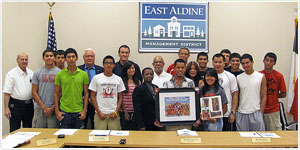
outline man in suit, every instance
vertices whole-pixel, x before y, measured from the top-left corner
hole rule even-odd
[[[104,72],[104,71],[103,67],[96,65],[95,64],[95,54],[93,49],[89,48],[87,49],[86,49],[84,54],[83,56],[84,64],[77,67],[80,69],[84,71],[88,74],[89,78],[89,83],[96,74],[100,74],[100,73]],[[95,110],[91,102],[90,98],[89,96],[89,100],[88,107],[86,117],[84,121],[85,130],[86,129],[94,129],[94,118]],[[90,119],[91,125],[90,127],[87,127],[88,119]],[[90,89],[89,92],[90,94]]]
[[[151,83],[154,77],[154,72],[152,68],[146,67],[148,68],[143,69],[142,73],[144,80],[143,84],[138,86],[134,89],[133,96],[132,95],[134,110],[134,119],[133,119],[137,124],[137,128],[140,130],[146,130],[155,131],[159,129],[158,127],[154,126],[155,118],[155,100],[154,102],[155,96],[155,90],[159,87]]]

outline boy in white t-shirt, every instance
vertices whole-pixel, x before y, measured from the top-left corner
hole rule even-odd
[[[113,57],[109,55],[105,57],[104,56],[103,62],[104,72],[100,74],[94,76],[90,83],[89,90],[91,90],[91,97],[92,103],[96,111],[94,118],[94,125],[95,129],[102,130],[118,130],[120,127],[120,119],[118,114],[120,107],[122,103],[122,93],[125,89],[124,83],[120,77],[112,73],[114,67],[115,61]]]

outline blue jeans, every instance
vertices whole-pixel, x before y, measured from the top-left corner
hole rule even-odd
[[[222,131],[223,125],[223,118],[219,118],[215,120],[217,121],[216,122],[204,121],[203,123],[205,131]]]
[[[84,120],[80,120],[79,118],[80,116],[79,112],[74,113],[70,113],[64,112],[66,114],[63,114],[63,118],[60,122],[60,128],[78,129],[83,129],[84,127]]]

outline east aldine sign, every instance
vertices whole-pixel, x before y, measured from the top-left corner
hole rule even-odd
[[[208,52],[208,3],[140,3],[140,18],[139,41],[139,52],[178,52],[179,48],[184,47],[189,48],[191,52]]]

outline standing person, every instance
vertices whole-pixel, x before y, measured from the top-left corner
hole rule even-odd
[[[54,54],[55,58],[55,63],[56,67],[57,67],[62,70],[65,68],[65,59],[64,55],[65,51],[63,50],[57,50],[57,52],[56,50]]]
[[[32,82],[33,71],[27,68],[28,64],[28,55],[22,52],[17,55],[17,59],[18,66],[9,71],[6,75],[5,82],[3,90],[4,95],[5,111],[5,115],[9,120],[10,128],[10,132],[13,132],[21,127],[21,121],[24,128],[32,128],[32,120],[34,112],[33,104],[32,99],[32,87],[31,80]]]
[[[229,61],[231,66],[229,72],[236,76],[237,78],[237,74],[238,75],[244,72],[244,71],[240,69],[240,58],[241,58],[240,54],[236,53],[232,53],[230,56]]]
[[[42,57],[43,60],[45,65],[36,71],[34,72],[32,82],[32,95],[35,101],[34,106],[34,115],[32,125],[33,128],[57,128],[59,127],[59,123],[57,119],[55,114],[54,97],[54,83],[56,75],[61,70],[55,66],[54,57],[54,52],[55,51],[48,49],[43,52]]]
[[[125,62],[124,66],[123,67],[122,79],[126,89],[122,94],[123,97],[122,108],[119,113],[120,117],[121,127],[122,130],[137,130],[135,122],[133,120],[134,111],[134,107],[132,97],[133,92],[136,87],[137,86],[141,84],[141,82],[142,81],[138,80],[135,70],[134,64],[131,62]]]
[[[280,120],[280,115],[279,111],[280,111],[278,98],[285,98],[286,96],[286,88],[285,81],[283,75],[279,72],[273,69],[273,66],[276,64],[277,58],[276,54],[270,52],[265,55],[263,62],[264,62],[264,70],[260,71],[261,74],[262,72],[265,76],[267,81],[267,99],[263,117],[264,119],[265,130],[268,131],[278,131],[282,130],[281,125],[282,127]]]
[[[163,70],[165,64],[164,60],[162,56],[155,56],[153,60],[153,63],[152,63],[154,70],[154,77],[152,81],[152,83],[156,85],[160,88],[164,87],[163,86],[163,83],[166,81],[170,80],[172,77],[172,75],[168,73]]]
[[[187,64],[188,59],[190,55],[190,50],[188,48],[182,47],[184,48],[180,48],[178,52],[178,56],[180,60],[181,59],[185,61],[185,64]],[[174,64],[172,64],[168,67],[167,72],[168,73],[169,73],[173,75],[174,77],[175,73],[175,69],[174,66],[175,68]]]
[[[119,110],[121,106],[122,102],[122,92],[126,90],[123,82],[121,78],[112,72],[115,65],[115,61],[112,56],[108,55],[109,56],[105,56],[103,60],[104,72],[100,74],[94,76],[89,86],[89,90],[91,90],[91,97],[92,103],[96,111],[94,118],[94,125],[95,129],[100,130],[116,130],[120,129],[120,123]]]
[[[228,49],[222,49],[224,50],[220,50],[222,51],[219,53],[223,55],[225,59],[225,63],[224,70],[229,71],[231,70],[231,68],[229,60],[231,53],[232,52]]]
[[[76,50],[72,48],[68,48],[65,53],[65,58],[67,62],[68,66],[64,69],[57,73],[55,80],[55,87],[54,100],[56,116],[60,123],[60,128],[67,128],[84,129],[84,120],[86,116],[88,101],[88,87],[89,81],[87,73],[83,71],[76,66],[76,61],[78,60],[78,56]],[[84,98],[82,98],[82,94],[84,91]],[[59,97],[61,93],[61,98]]]
[[[104,70],[101,66],[95,65],[95,54],[93,49],[89,48],[87,48],[83,56],[84,64],[77,67],[80,69],[84,71],[88,74],[89,79],[89,83],[96,74],[99,74],[103,72]],[[84,119],[84,123],[85,129],[94,129],[94,120],[95,110],[91,102],[90,95],[90,89],[89,91],[89,95],[87,111],[85,121]],[[90,127],[86,127],[88,126],[88,120],[90,120],[91,125]]]
[[[147,67],[143,69],[142,73],[144,80],[143,84],[136,87],[134,90],[132,97],[133,101],[134,111],[135,112],[133,116],[135,121],[137,125],[137,129],[139,130],[143,130],[156,131],[160,129],[156,126],[154,126],[155,118],[155,92],[157,88],[160,88],[152,83],[153,78],[154,74],[152,68]]]
[[[182,59],[176,59],[174,63],[174,68],[175,74],[172,79],[164,83],[163,86],[165,88],[191,88],[195,87],[194,83],[191,79],[187,78],[184,76],[186,69],[186,62]],[[166,126],[166,130],[169,131],[174,131],[182,129],[191,129],[192,125],[179,125],[175,126]],[[158,126],[160,126],[159,124]]]
[[[204,80],[204,86],[200,87],[200,97],[205,97],[216,96],[220,95],[221,96],[222,108],[222,114],[224,115],[227,111],[227,103],[228,103],[226,95],[224,89],[219,85],[218,76],[216,70],[212,69],[208,71],[207,70]],[[223,125],[223,119],[221,118],[214,119],[210,118],[208,118],[208,120],[203,121],[204,130],[207,131],[222,131]]]
[[[185,73],[185,77],[186,77],[194,81],[195,86],[198,87],[203,86],[204,84],[203,80],[201,80],[200,71],[198,66],[196,62],[194,61],[192,61],[187,64],[187,68]]]
[[[115,65],[114,70],[113,68],[113,73],[119,76],[120,77],[122,77],[122,69],[125,62],[129,61],[131,60],[128,60],[130,54],[130,50],[129,46],[126,45],[122,45],[119,47],[118,54],[120,58],[119,60]],[[135,68],[137,75],[138,79],[141,81],[143,80],[142,77],[139,65],[131,61],[133,63],[134,63]]]
[[[209,69],[213,69],[208,67],[207,68],[207,63],[209,62],[208,58],[208,54],[204,52],[200,52],[197,56],[197,60],[199,67],[200,72],[201,80],[204,80],[205,74],[206,76],[206,71],[211,70]]]
[[[212,59],[213,61],[213,65],[215,69],[218,74],[219,82],[220,85],[224,88],[228,102],[227,106],[228,110],[225,114],[223,118],[223,131],[236,131],[236,128],[234,120],[235,120],[235,113],[237,109],[238,101],[238,87],[236,79],[234,75],[224,69],[225,63],[225,57],[221,54],[215,54]]]
[[[267,89],[266,80],[265,76],[261,73],[254,71],[253,66],[254,62],[252,56],[249,54],[244,54],[241,59],[242,66],[245,72],[237,76],[237,79],[240,90],[238,111],[236,113],[236,125],[238,131],[265,131],[264,121],[263,120],[263,116],[265,108],[267,96]]]

